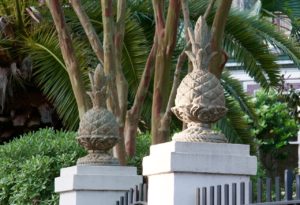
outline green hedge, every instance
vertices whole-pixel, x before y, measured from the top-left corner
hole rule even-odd
[[[44,129],[39,131],[27,134],[18,139],[16,139],[9,143],[0,146],[0,205],[22,205],[43,204],[47,205],[54,204],[58,204],[58,196],[53,193],[54,187],[54,178],[59,176],[59,170],[63,167],[67,167],[75,164],[77,159],[85,154],[85,152],[76,142],[74,132],[67,132],[55,131],[51,129]]]

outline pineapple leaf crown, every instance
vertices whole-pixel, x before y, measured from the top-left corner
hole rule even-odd
[[[98,65],[94,71],[90,71],[89,73],[89,77],[91,84],[91,91],[86,93],[90,96],[93,106],[94,109],[99,109],[100,107],[105,108],[106,108],[107,88],[107,77],[105,76],[103,68],[101,64],[98,64]]]
[[[191,49],[185,52],[191,61],[193,65],[193,70],[207,70],[208,68],[209,61],[212,57],[211,50],[210,42],[211,38],[211,32],[208,26],[204,17],[200,16],[197,21],[195,27],[195,31],[193,31],[189,26],[188,31],[189,37],[190,39]]]

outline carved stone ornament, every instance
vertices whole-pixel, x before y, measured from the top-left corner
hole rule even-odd
[[[210,51],[210,43],[211,34],[205,21],[201,16],[197,21],[194,32],[189,29],[189,35],[191,43],[191,51],[185,51],[193,65],[193,71],[187,74],[182,81],[177,90],[177,93],[175,101],[175,107],[172,108],[173,113],[183,122],[187,123],[188,129],[174,135],[172,139],[176,141],[199,142],[228,142],[222,133],[211,130],[211,124],[217,121],[225,115],[227,111],[225,104],[225,100],[223,88],[218,78],[213,74],[208,71],[208,65],[209,61],[215,54]]]
[[[86,149],[88,150],[88,155],[82,158],[78,159],[77,164],[80,165],[88,164],[89,165],[119,165],[118,160],[114,158],[109,151],[118,141],[119,137],[118,124],[113,114],[106,109],[106,97],[107,93],[106,80],[103,70],[100,65],[96,67],[95,73],[90,73],[90,77],[92,88],[92,92],[88,92],[88,93],[92,100],[93,108],[87,111],[83,116],[80,122],[77,139],[79,143]]]

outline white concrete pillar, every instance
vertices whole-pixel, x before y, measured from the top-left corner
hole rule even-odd
[[[150,151],[150,155],[143,159],[143,175],[148,176],[148,205],[196,205],[196,188],[214,185],[219,185],[243,182],[249,183],[249,175],[255,175],[257,166],[256,158],[249,155],[249,145],[214,143],[202,143],[176,142],[172,141],[167,143],[151,146]],[[246,194],[248,189],[246,185]]]
[[[117,200],[119,200],[121,196],[123,196],[126,191],[134,187],[142,182],[142,176],[138,176],[137,172],[135,167],[115,166],[72,166],[74,167],[63,168],[60,173],[60,177],[55,179],[55,192],[60,193],[60,199],[59,204],[62,205],[115,205]]]

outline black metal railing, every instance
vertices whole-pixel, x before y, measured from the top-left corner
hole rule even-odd
[[[281,185],[279,176],[275,178],[273,182],[271,178],[262,179],[258,179],[255,183],[251,181],[247,185],[243,182],[238,184],[236,183],[232,183],[231,186],[228,184],[208,187],[198,188],[197,191],[196,201],[196,205],[273,205],[300,204],[300,175],[296,175],[294,178],[292,171],[288,170],[285,171],[283,187]],[[246,186],[248,186],[247,193],[246,192]]]
[[[137,186],[133,189],[131,189],[127,192],[126,192],[124,196],[120,197],[120,200],[116,202],[116,205],[147,205],[148,198],[147,191],[147,185],[145,184],[139,184],[141,185]]]

